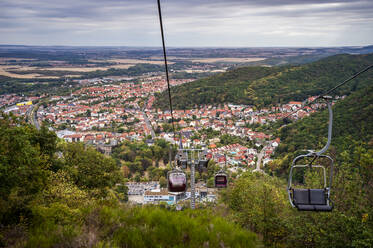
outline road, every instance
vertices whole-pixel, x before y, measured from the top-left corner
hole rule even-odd
[[[33,109],[32,114],[33,112],[32,117],[33,123],[37,130],[40,130],[40,125],[38,120],[37,119],[37,111],[38,107],[34,108]]]
[[[262,160],[263,157],[266,149],[270,147],[267,145],[263,147],[263,148],[258,155],[258,159],[256,165],[256,169],[252,170],[255,171],[264,173],[264,171],[260,168]]]
[[[37,104],[33,105],[31,109],[28,111],[27,112],[28,119],[30,120],[31,124],[35,126],[37,130],[40,130],[40,125],[37,119],[37,110],[39,106],[40,105]]]
[[[143,115],[145,122],[149,130],[150,128],[151,132],[152,139],[155,139],[156,137],[155,133],[151,124],[144,110],[142,108],[141,111]]]

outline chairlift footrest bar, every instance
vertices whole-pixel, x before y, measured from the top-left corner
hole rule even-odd
[[[300,211],[313,211],[324,212],[328,212],[332,211],[333,207],[334,206],[326,205],[296,205],[296,208]]]

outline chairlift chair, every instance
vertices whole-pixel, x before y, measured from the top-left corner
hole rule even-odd
[[[203,170],[201,169],[207,168],[209,160],[211,160],[207,157],[207,153],[208,152],[204,151],[200,154],[202,155],[200,156],[198,164],[200,169]]]
[[[176,156],[176,159],[177,165],[183,169],[186,169],[187,168],[188,158],[188,154],[185,152],[179,151]]]
[[[310,154],[298,156],[298,157],[294,159],[292,166],[290,170],[288,186],[288,192],[289,198],[291,205],[301,211],[331,211],[333,207],[330,200],[330,191],[332,183],[333,160],[330,156],[320,155],[315,157],[311,152]],[[292,183],[293,174],[295,168],[319,168],[322,170],[323,178],[323,184],[324,188],[320,189],[311,189],[295,188]],[[326,169],[323,165],[317,164],[314,165],[310,164],[297,164],[297,162],[306,158],[314,158],[315,160],[319,158],[325,158],[330,161],[330,165],[329,185],[327,182],[327,176]]]
[[[181,193],[186,191],[187,185],[187,179],[186,175],[183,171],[175,169],[171,171],[170,170],[167,174],[168,182],[168,191],[171,193]]]
[[[333,205],[330,199],[330,194],[332,182],[333,172],[333,159],[330,157],[322,154],[327,150],[331,142],[332,132],[332,125],[333,117],[331,105],[330,101],[327,101],[332,97],[323,97],[327,102],[329,114],[328,137],[328,141],[326,145],[321,150],[317,152],[311,151],[307,154],[298,156],[293,160],[290,170],[287,190],[288,192],[289,200],[292,207],[296,207],[299,211],[332,211]],[[323,184],[324,188],[320,189],[319,188],[315,189],[316,188],[311,189],[295,188],[292,182],[294,172],[296,168],[310,168],[308,169],[316,168],[320,168],[323,173]],[[330,162],[329,181],[327,184],[327,170],[323,165],[319,164],[312,164],[316,162],[321,158],[326,158]],[[311,162],[307,164],[297,164],[297,162],[308,158],[312,158]]]
[[[214,179],[215,184],[215,188],[226,188],[228,184],[228,175],[222,171],[219,171],[215,176],[215,181]]]

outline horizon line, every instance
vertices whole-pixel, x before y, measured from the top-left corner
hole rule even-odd
[[[173,48],[202,49],[231,49],[260,48],[336,48],[351,47],[355,48],[360,47],[368,47],[373,46],[373,43],[368,45],[352,45],[330,46],[167,46],[167,48]],[[12,44],[0,44],[0,47],[4,47],[8,46],[13,47],[76,47],[101,48],[141,48],[158,49],[162,49],[162,46],[143,46],[121,45],[38,45]]]

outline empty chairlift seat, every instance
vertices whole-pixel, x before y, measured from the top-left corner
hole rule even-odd
[[[295,165],[295,162],[293,164],[290,171],[288,186],[288,192],[289,198],[291,205],[301,211],[332,211],[333,207],[330,200],[330,187],[332,183],[332,172],[333,162],[331,158],[322,154],[321,157],[327,158],[330,162],[331,166],[329,178],[329,184],[327,183],[326,168],[321,165],[313,165],[312,168],[322,170],[324,189],[317,188],[309,189],[293,187],[295,186],[292,183],[293,172],[295,168],[308,169],[310,168],[309,165]],[[302,155],[295,159],[295,161],[303,158],[307,157],[307,155]]]
[[[329,205],[328,194],[329,194],[328,189],[292,189],[292,199],[295,206],[298,210],[303,211],[331,211],[333,207],[332,205]]]

